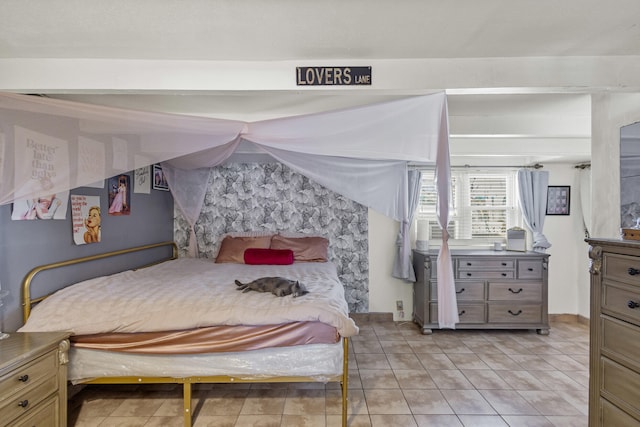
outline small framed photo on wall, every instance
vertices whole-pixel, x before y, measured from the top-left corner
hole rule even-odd
[[[162,166],[158,164],[153,164],[153,189],[158,190],[169,191],[168,183],[162,169]]]
[[[548,186],[547,200],[546,215],[570,215],[570,186]]]

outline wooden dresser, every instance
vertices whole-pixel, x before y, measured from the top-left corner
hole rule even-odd
[[[10,337],[0,341],[0,426],[24,427],[29,426],[67,426],[67,355],[69,345],[67,333],[10,333]]]
[[[590,346],[590,381],[589,426],[640,426],[640,241],[632,241],[595,239],[588,239],[589,249],[591,281]]]
[[[452,250],[452,258],[460,322],[455,327],[462,329],[535,329],[541,334],[549,334],[548,313],[548,254],[532,252],[497,251],[485,250]],[[437,282],[437,250],[426,252],[413,251],[413,261],[416,274],[416,282],[414,286],[414,321],[420,325],[424,334],[430,334],[434,328],[438,329]]]

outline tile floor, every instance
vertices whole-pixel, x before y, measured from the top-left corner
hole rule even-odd
[[[588,409],[588,327],[579,323],[553,322],[550,336],[541,336],[532,331],[436,331],[431,335],[422,335],[412,322],[360,323],[360,335],[352,339],[350,348],[349,395],[349,426],[447,426],[586,426]],[[194,386],[194,426],[340,426],[340,391],[337,384],[232,384]],[[182,387],[169,385],[103,386],[85,386],[74,394],[69,401],[69,426],[182,426]]]

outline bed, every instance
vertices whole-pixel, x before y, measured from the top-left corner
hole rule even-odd
[[[191,383],[274,382],[339,382],[342,390],[342,425],[347,425],[348,339],[359,331],[349,315],[343,289],[332,262],[298,262],[274,265],[273,260],[248,264],[231,261],[217,263],[209,259],[179,258],[175,242],[163,242],[41,266],[32,270],[23,281],[24,325],[19,332],[62,330],[72,333],[68,368],[69,380],[76,384],[159,383],[183,383],[184,425],[191,426]],[[43,297],[31,298],[33,278],[43,271],[160,247],[171,247],[169,259],[145,267],[79,282]],[[246,282],[261,277],[284,276],[302,282],[310,293],[296,298],[292,296],[278,297],[270,293],[238,291],[235,281]]]

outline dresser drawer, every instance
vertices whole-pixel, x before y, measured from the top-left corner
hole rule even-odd
[[[603,280],[612,280],[630,284],[640,286],[640,274],[633,274],[636,270],[640,273],[640,261],[637,257],[633,257],[615,254],[606,253],[603,257]],[[633,271],[629,272],[631,268]]]
[[[459,320],[461,324],[481,324],[486,322],[486,317],[485,312],[486,308],[486,304],[458,304],[458,308]],[[430,323],[438,323],[438,308],[437,304],[433,303],[430,306]]]
[[[600,398],[602,426],[609,427],[607,426],[618,427],[638,427],[640,422],[604,399]]]
[[[54,375],[57,371],[57,352],[51,352],[1,378],[0,379],[0,402],[6,398],[13,396],[33,384],[38,382],[43,378]]]
[[[490,270],[513,269],[515,268],[515,259],[491,259],[463,258],[458,259],[458,270]]]
[[[458,278],[463,279],[514,279],[514,271],[488,271],[470,270],[464,271],[460,270],[458,273]]]
[[[602,380],[601,387],[603,397],[607,397],[605,393],[609,394],[619,400],[623,401],[636,410],[640,410],[640,374],[604,357],[603,356],[600,360],[600,372]]]
[[[520,279],[541,279],[543,274],[543,267],[541,262],[539,261],[519,260],[517,267],[517,277]]]
[[[456,295],[457,301],[478,300],[485,300],[485,286],[484,281],[476,282],[471,281],[467,282],[461,281],[463,282],[455,282]],[[432,302],[437,300],[437,284],[433,283],[430,290]]]
[[[640,328],[631,324],[604,316],[600,318],[601,326],[601,341],[602,351],[609,355],[623,359],[628,363],[634,364],[640,368],[640,361],[637,359],[640,354]]]
[[[60,416],[58,412],[59,406],[59,402],[57,396],[45,402],[32,412],[34,413],[15,421],[17,422],[12,426],[16,427],[31,427],[35,426],[42,427],[56,426],[60,424],[59,420]]]
[[[39,383],[33,383],[32,386],[16,394],[9,396],[0,403],[0,414],[7,420],[14,420],[18,417],[26,414],[30,414],[36,410],[39,403],[43,401],[58,389],[58,381],[57,376],[53,375]]]
[[[640,307],[636,307],[635,304],[640,304],[640,289],[630,286],[617,286],[610,283],[602,283],[602,309],[610,311],[612,315],[616,316],[617,315],[625,317],[633,321],[640,322]]]
[[[542,308],[541,304],[506,304],[499,303],[495,304],[489,304],[488,309],[488,319],[489,323],[541,323],[542,319]]]
[[[521,283],[515,282],[513,283],[488,283],[489,290],[488,299],[494,301],[541,301],[542,297],[542,283]]]

